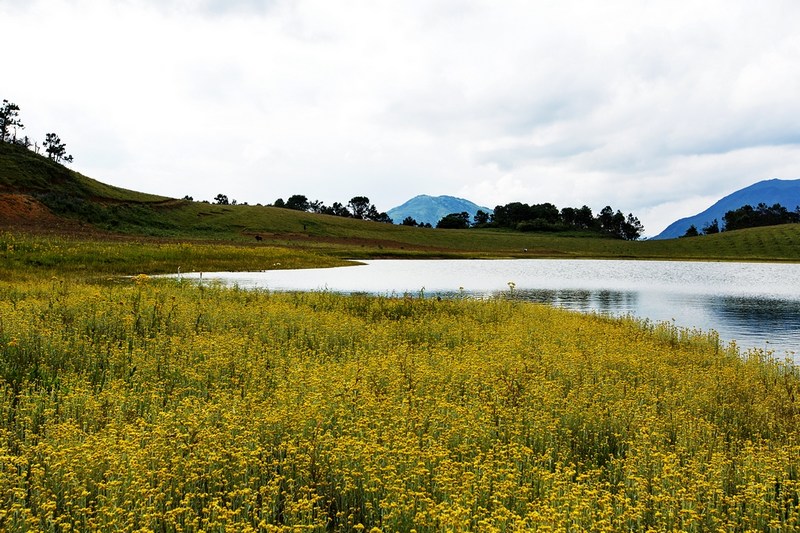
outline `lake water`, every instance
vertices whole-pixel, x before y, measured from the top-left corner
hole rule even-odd
[[[619,315],[629,314],[654,321],[667,321],[683,327],[717,331],[723,341],[734,341],[742,348],[758,348],[772,351],[775,356],[800,359],[800,264],[687,262],[661,261],[516,259],[512,260],[368,260],[363,265],[325,269],[285,270],[237,273],[203,273],[203,280],[215,280],[244,288],[259,288],[278,291],[299,290],[326,290],[345,293],[362,292],[384,295],[401,295],[450,296],[460,294],[482,298],[513,293],[515,297],[586,312],[597,312]],[[200,277],[197,273],[182,277]]]

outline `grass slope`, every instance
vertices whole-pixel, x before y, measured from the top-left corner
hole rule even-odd
[[[162,202],[169,198],[114,187],[84,176],[27,149],[6,143],[0,143],[0,191],[39,195],[47,194],[98,201],[139,202],[143,203]]]
[[[800,257],[800,225],[757,228],[694,238],[636,242],[630,242],[578,233],[525,233],[502,230],[435,230],[377,223],[270,207],[243,205],[220,205],[172,199],[113,187],[81,175],[20,147],[0,143],[0,193],[20,195],[40,202],[59,217],[81,224],[84,232],[105,238],[111,234],[174,240],[212,241],[257,246],[269,245],[313,250],[344,257],[537,257],[743,260],[798,261]],[[44,217],[40,223],[41,229],[52,229],[52,219]],[[25,229],[36,230],[35,217]],[[19,230],[12,222],[5,226]]]

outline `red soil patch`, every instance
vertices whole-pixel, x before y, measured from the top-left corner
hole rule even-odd
[[[76,221],[69,220],[56,216],[43,204],[29,195],[20,194],[0,193],[0,227],[14,229],[56,231],[73,231],[80,230],[82,225]]]

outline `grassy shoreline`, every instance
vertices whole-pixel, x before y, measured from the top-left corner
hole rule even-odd
[[[395,258],[423,259],[526,258],[672,260],[766,262],[799,262],[800,257],[800,224],[742,231],[718,240],[716,235],[701,237],[708,245],[701,254],[690,238],[668,241],[624,242],[605,239],[587,239],[596,248],[569,249],[563,244],[571,239],[538,236],[543,245],[526,249],[510,250],[499,245],[495,248],[458,249],[468,241],[453,241],[450,248],[408,249],[395,242],[348,244],[307,239],[302,242],[226,242],[199,240],[146,239],[132,236],[49,235],[16,231],[0,231],[0,273],[7,277],[22,276],[34,277],[44,272],[54,275],[101,276],[173,273],[179,271],[234,271],[341,266],[360,259]],[[442,232],[463,239],[474,237],[471,229],[463,232],[452,230]],[[618,246],[631,247],[636,253],[619,254]],[[562,242],[561,249],[553,248],[555,242]]]

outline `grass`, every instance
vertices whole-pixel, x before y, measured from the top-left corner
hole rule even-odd
[[[22,147],[0,142],[0,190],[5,189],[11,191],[27,193],[50,194],[56,197],[88,199],[101,199],[110,201],[150,203],[164,201],[168,198],[114,187],[84,176],[31,151]]]
[[[484,301],[344,296],[324,292],[279,294],[148,278],[142,272],[332,266],[342,262],[311,247],[296,249],[258,244],[109,240],[0,232],[0,529],[10,531],[122,531],[507,531],[794,530],[800,523],[800,370],[759,350],[741,353],[711,332],[681,330],[674,326],[580,314],[502,298]]]
[[[340,259],[308,251],[269,246],[246,246],[227,244],[157,242],[136,240],[95,240],[57,236],[40,236],[6,232],[0,234],[0,274],[6,279],[30,279],[50,276],[87,278],[96,280],[123,275],[152,274],[200,271],[253,270],[341,266],[349,263]]]
[[[715,335],[625,319],[613,320],[503,299],[484,301],[253,292],[138,276],[127,282],[98,285],[78,274],[0,283],[0,529],[11,531],[519,531],[792,531],[800,522],[800,371],[756,351],[745,354],[720,344]]]

